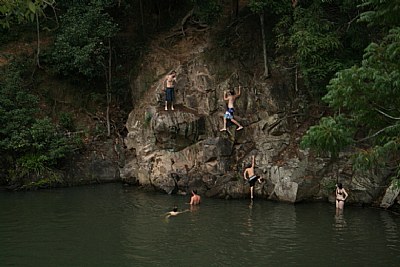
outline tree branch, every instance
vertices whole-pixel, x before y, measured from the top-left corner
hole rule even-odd
[[[357,143],[363,142],[364,141],[375,137],[381,133],[387,130],[397,127],[399,127],[399,125],[395,124],[396,125],[391,125],[384,128],[378,131],[377,132],[370,136],[368,136],[364,138],[357,141]]]
[[[375,109],[376,111],[388,118],[395,120],[400,120],[400,117],[394,117],[376,108]]]
[[[358,11],[356,16],[350,20],[347,24],[349,24],[347,26],[347,30],[345,31],[348,31],[352,23],[360,17],[359,11]]]
[[[39,59],[40,55],[40,30],[39,17],[38,13],[35,14],[36,22],[37,38],[37,48],[36,59],[36,63],[39,68],[41,68],[40,63],[40,57]]]

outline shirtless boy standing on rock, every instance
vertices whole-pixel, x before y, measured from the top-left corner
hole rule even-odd
[[[167,112],[168,108],[168,102],[169,102],[171,106],[171,110],[174,110],[173,102],[175,97],[174,92],[176,81],[176,73],[175,71],[171,71],[170,74],[167,75],[165,81],[166,84],[165,89],[166,96],[165,103],[165,109]]]

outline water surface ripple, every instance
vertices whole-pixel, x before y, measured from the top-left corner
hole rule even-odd
[[[187,204],[189,197],[140,192],[137,188],[125,188],[118,184],[105,185],[18,193],[0,192],[0,266],[398,266],[400,259],[400,217],[386,211],[366,208],[346,207],[345,213],[336,215],[334,206],[326,203],[285,204],[259,200],[252,203],[248,200],[225,200],[204,198],[201,205],[191,209]],[[164,214],[174,206],[190,211],[165,220]]]

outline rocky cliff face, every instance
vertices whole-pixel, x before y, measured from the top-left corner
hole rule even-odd
[[[388,185],[387,179],[383,175],[359,176],[352,171],[347,159],[344,155],[339,162],[333,163],[327,158],[319,158],[306,151],[299,149],[300,138],[306,128],[311,112],[300,92],[295,89],[293,73],[275,65],[272,72],[272,78],[265,80],[256,76],[252,66],[245,68],[241,61],[219,62],[218,66],[207,59],[212,52],[207,31],[200,35],[188,36],[176,41],[168,49],[153,45],[138,75],[132,78],[132,90],[135,97],[134,107],[125,125],[129,132],[125,140],[127,159],[121,171],[121,178],[128,183],[149,186],[167,193],[186,193],[195,188],[201,194],[209,197],[230,198],[242,198],[249,197],[249,186],[243,181],[243,172],[246,164],[250,163],[251,155],[256,155],[256,173],[264,178],[264,182],[255,185],[255,197],[295,203],[304,200],[327,199],[334,200],[332,194],[338,176],[350,194],[349,202],[377,204]],[[231,125],[226,132],[220,132],[225,105],[223,98],[223,92],[239,85],[244,86],[241,96],[237,99],[235,117],[245,128],[236,132],[236,126]],[[176,107],[174,111],[164,111],[163,79],[171,69],[177,70]],[[397,195],[391,195],[384,200],[393,203]]]

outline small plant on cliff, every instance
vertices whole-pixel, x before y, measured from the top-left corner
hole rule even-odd
[[[209,23],[213,22],[221,13],[222,12],[222,8],[219,2],[220,1],[212,0],[190,0],[193,2],[194,6],[194,14],[200,22]]]
[[[325,191],[327,195],[329,195],[333,193],[336,187],[336,180],[328,180],[324,182],[323,181],[322,187],[323,185],[323,190]]]
[[[154,115],[150,112],[146,111],[145,114],[144,122],[144,126],[147,128],[149,126],[153,116]]]
[[[71,114],[72,113],[61,113],[59,117],[59,123],[62,128],[68,131],[75,131],[75,126],[73,118]]]

